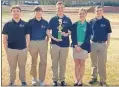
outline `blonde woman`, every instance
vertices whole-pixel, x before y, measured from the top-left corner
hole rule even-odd
[[[78,12],[79,20],[72,25],[72,31],[71,29],[72,33],[72,36],[71,34],[72,39],[73,51],[73,55],[75,66],[75,76],[76,80],[74,84],[74,86],[81,86],[83,85],[82,81],[83,75],[84,77],[85,65],[85,59],[88,58],[88,54],[90,51],[90,42],[91,32],[92,32],[89,24],[86,20],[87,12],[86,10],[82,8],[82,10],[81,8]]]

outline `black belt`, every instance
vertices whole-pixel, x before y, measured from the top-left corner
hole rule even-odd
[[[33,41],[42,41],[46,39],[41,39],[39,40],[30,40]]]
[[[107,41],[92,41],[95,43],[105,43]]]

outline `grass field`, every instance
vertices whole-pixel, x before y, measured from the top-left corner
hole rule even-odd
[[[110,86],[119,86],[119,20],[116,18],[119,18],[119,14],[110,13],[106,13],[105,15],[111,22],[113,32],[112,35],[110,46],[108,49],[107,67],[107,84]],[[72,85],[75,79],[74,74],[74,64],[72,56],[72,48],[70,48],[69,55],[67,60],[66,77],[66,81],[68,85]],[[2,85],[4,86],[8,84],[9,82],[9,68],[4,49],[2,47]],[[51,59],[50,54],[48,49],[48,57],[47,64],[48,62],[47,67],[46,78],[45,82],[49,85],[53,84],[52,83],[52,76],[51,63]],[[86,61],[86,69],[83,82],[84,82],[84,85],[89,85],[88,82],[90,80],[91,76],[91,66],[90,55],[89,57]],[[26,67],[26,80],[29,86],[30,84],[31,86],[31,80],[32,78],[29,73],[30,72],[31,62],[31,58],[29,54],[28,57]],[[2,25],[4,25],[4,23],[10,19],[11,19],[10,14],[11,13],[3,12],[2,15]],[[27,21],[31,18],[33,17],[33,13],[25,12],[23,17],[22,15],[22,18],[26,21]],[[77,21],[77,14],[75,13],[71,13],[73,14],[67,14],[71,19],[73,22]],[[48,20],[56,14],[52,13],[44,13],[44,17],[47,21]],[[87,17],[87,20],[89,20],[95,16],[93,13],[89,13]],[[16,84],[19,85],[20,85],[20,82],[18,76],[18,68],[17,70],[17,75]],[[94,84],[97,85],[99,84]]]

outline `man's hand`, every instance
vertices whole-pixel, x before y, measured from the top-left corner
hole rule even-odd
[[[8,48],[6,46],[5,51],[7,53]]]
[[[48,42],[49,41],[49,37],[48,36],[44,39]]]
[[[69,36],[69,33],[62,32],[62,34],[61,32],[62,36],[67,37]]]
[[[107,41],[106,46],[107,44],[107,49],[109,47],[109,43]]]
[[[50,38],[51,38],[56,41],[58,42],[62,41],[62,39],[58,39],[52,36],[51,32],[50,31],[52,30],[47,30],[47,34],[49,37]]]
[[[60,39],[54,38],[54,40],[58,42],[62,41],[62,39]]]
[[[8,43],[7,38],[8,40],[8,35],[3,35],[5,34],[2,35],[3,39],[3,43],[5,51],[6,53],[8,48]]]
[[[28,51],[29,51],[30,39],[30,35],[28,33],[26,36],[26,46]]]
[[[108,34],[108,39],[106,43],[107,45],[107,49],[109,47],[110,43],[110,38],[111,36],[109,32]]]

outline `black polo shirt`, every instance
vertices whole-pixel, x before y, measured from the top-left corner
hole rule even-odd
[[[56,38],[58,38],[58,32],[59,20],[58,22],[59,18],[60,17],[56,16],[52,18],[49,23],[48,29],[51,29],[52,31],[52,36]],[[69,19],[68,17],[64,15],[62,19],[62,28],[63,26],[62,32],[68,33],[68,29],[69,31],[72,25],[72,21],[71,23],[70,17]],[[61,47],[69,47],[70,43],[69,40],[69,36],[67,37],[62,36],[62,41],[56,42],[58,41],[53,41],[55,40],[51,39],[51,44],[55,44]]]
[[[42,18],[40,18],[42,19],[38,21],[36,18],[32,18],[34,19],[30,19],[27,25],[28,28],[30,33],[30,40],[44,40],[46,36],[46,31],[48,27],[48,22]]]
[[[20,22],[15,22],[12,18],[12,20],[6,23],[3,28],[2,34],[8,35],[8,48],[14,49],[18,49],[21,50],[25,48],[26,48],[26,37],[25,39],[26,34],[30,34],[29,33],[26,27],[26,22],[22,20],[18,21]]]
[[[92,41],[96,42],[101,41],[107,41],[108,37],[108,33],[111,33],[112,32],[110,24],[110,21],[107,19],[103,17],[100,19],[95,18],[90,21],[90,22],[92,29],[93,33],[92,34]]]

